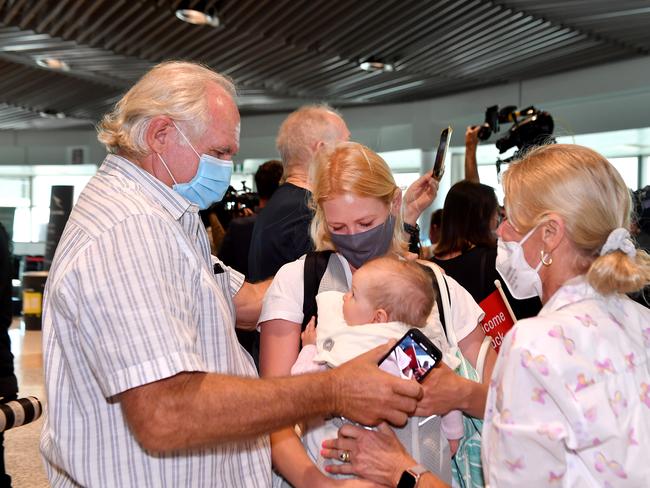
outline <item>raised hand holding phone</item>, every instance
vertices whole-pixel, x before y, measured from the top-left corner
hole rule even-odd
[[[445,160],[447,149],[448,148],[453,130],[450,125],[448,127],[442,130],[441,132],[439,144],[437,150],[432,173],[432,177],[438,180],[442,179],[445,169]]]

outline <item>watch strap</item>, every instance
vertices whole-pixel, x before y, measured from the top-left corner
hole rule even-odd
[[[425,472],[429,471],[427,468],[419,464],[407,469],[403,472],[397,485],[397,488],[415,488],[419,479]]]

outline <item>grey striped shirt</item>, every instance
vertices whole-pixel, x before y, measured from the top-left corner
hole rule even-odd
[[[144,452],[129,430],[118,402],[113,398],[118,393],[186,371],[199,371],[251,376],[256,374],[252,360],[237,342],[234,328],[235,314],[231,297],[243,285],[242,275],[224,266],[225,272],[214,275],[208,241],[196,207],[149,174],[121,157],[109,155],[82,193],[73,210],[58,247],[47,282],[43,320],[43,342],[48,406],[41,439],[41,449],[52,486],[124,487],[128,486],[265,487],[271,484],[270,446],[266,436],[244,442],[165,455]],[[205,422],[229,422],[216,414]]]

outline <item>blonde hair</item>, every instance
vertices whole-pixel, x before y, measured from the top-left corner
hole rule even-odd
[[[316,164],[313,165],[310,179],[313,186],[310,204],[315,213],[311,223],[310,232],[316,250],[336,250],[331,240],[322,205],[325,201],[344,194],[350,193],[360,197],[369,197],[378,199],[386,205],[391,206],[397,193],[401,191],[396,184],[390,169],[385,161],[373,151],[359,143],[349,142],[341,142],[329,151],[322,151],[318,154]],[[407,250],[407,244],[404,238],[401,212],[397,212],[394,232],[390,250],[401,254]]]
[[[586,271],[588,281],[599,293],[606,294],[616,292],[627,293],[641,289],[650,282],[650,257],[644,252],[637,249],[635,258],[618,249],[600,257],[600,252],[612,231],[618,228],[629,229],[631,203],[629,191],[617,170],[599,153],[583,146],[558,144],[539,147],[532,150],[505,172],[503,179],[508,217],[517,231],[525,233],[543,220],[551,212],[558,214],[563,218],[568,237],[578,251],[575,264],[577,269]]]
[[[208,99],[206,95],[206,87],[211,83],[218,85],[234,98],[236,94],[234,84],[227,78],[200,64],[178,61],[170,61],[159,64],[146,73],[116,104],[113,110],[105,115],[98,126],[98,139],[110,153],[122,152],[136,156],[145,156],[149,151],[145,138],[146,131],[152,118],[161,115],[167,115],[175,121],[191,121],[189,130],[192,135],[197,135],[205,130],[208,119]]]
[[[386,256],[373,259],[364,264],[360,269],[378,271],[381,275],[381,279],[372,280],[366,290],[369,301],[375,309],[383,308],[387,312],[389,321],[399,321],[415,327],[424,327],[433,307],[435,299],[431,277],[427,273],[420,264],[393,257]]]
[[[289,166],[309,163],[313,157],[312,149],[318,142],[333,143],[338,136],[337,128],[332,124],[331,115],[335,115],[341,117],[339,112],[325,104],[303,106],[291,113],[281,124],[276,141],[276,146],[279,152],[285,172]]]

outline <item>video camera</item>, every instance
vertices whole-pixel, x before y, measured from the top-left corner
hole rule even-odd
[[[212,213],[216,214],[222,226],[227,229],[232,219],[248,215],[258,207],[259,203],[259,195],[247,187],[246,183],[242,180],[242,190],[236,190],[233,186],[229,186],[224,196],[221,201],[215,203],[207,209],[200,212],[204,225],[209,226],[208,214]]]
[[[501,154],[515,146],[521,151],[533,146],[539,145],[548,141],[554,131],[554,122],[549,112],[537,110],[533,105],[522,110],[517,110],[516,106],[507,106],[500,109],[497,104],[486,109],[485,120],[478,133],[478,138],[485,141],[494,133],[498,133],[500,129],[500,124],[513,123],[506,135],[498,139],[495,144]]]
[[[221,202],[227,210],[235,213],[239,213],[245,209],[249,209],[253,212],[259,204],[259,196],[247,187],[246,183],[242,180],[242,190],[236,190],[230,185]]]

